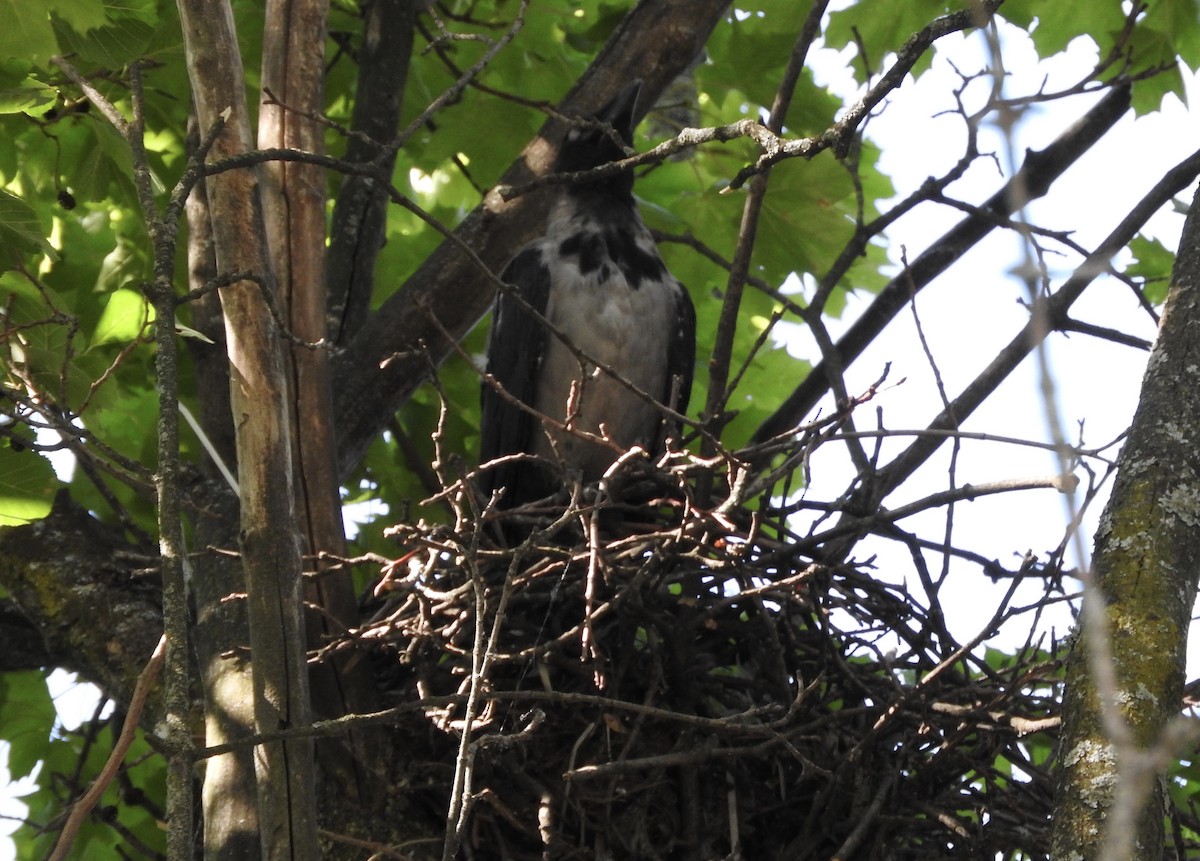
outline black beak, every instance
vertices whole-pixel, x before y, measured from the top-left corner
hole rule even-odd
[[[597,113],[596,118],[610,124],[628,145],[632,143],[633,133],[639,96],[643,85],[641,79],[635,79],[624,87],[614,98]]]

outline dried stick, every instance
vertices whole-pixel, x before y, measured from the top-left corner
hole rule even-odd
[[[127,711],[121,732],[107,761],[85,794],[74,804],[52,852],[46,861],[65,861],[76,837],[86,818],[115,778],[127,752],[133,741],[152,685],[161,671],[166,659],[166,634],[160,639],[150,659],[139,675]]]

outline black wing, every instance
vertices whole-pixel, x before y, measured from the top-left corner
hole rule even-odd
[[[510,296],[500,293],[496,301],[489,340],[487,370],[510,396],[530,406],[535,406],[547,336],[546,330]],[[503,397],[485,380],[481,392],[481,464],[502,456],[529,452],[540,426],[532,415]],[[497,488],[507,488],[500,507],[508,508],[547,495],[554,490],[543,470],[528,460],[499,465],[481,475],[481,486],[487,495]],[[515,287],[520,297],[541,314],[545,315],[550,289],[550,274],[539,248],[531,245],[519,253],[504,270],[500,280]]]
[[[686,413],[690,398],[695,365],[696,318],[694,306],[686,287],[676,282],[679,288],[676,303],[676,325],[668,345],[666,390],[662,401],[680,413]],[[677,395],[672,404],[669,400],[673,392]]]

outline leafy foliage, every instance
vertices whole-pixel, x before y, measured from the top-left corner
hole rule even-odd
[[[1148,301],[1156,305],[1160,304],[1165,300],[1175,255],[1156,239],[1140,236],[1130,243],[1129,250],[1136,260],[1125,268],[1125,274],[1140,280],[1142,291]]]
[[[10,746],[8,767],[13,780],[29,776],[45,756],[49,747],[50,733],[46,730],[56,721],[56,713],[48,692],[43,673],[34,671],[0,674],[0,701],[11,709],[4,724],[3,737]]]
[[[164,836],[159,824],[163,816],[164,781],[161,760],[142,739],[131,748],[118,779],[101,798],[95,815],[82,828],[76,841],[73,858],[114,857],[131,848],[144,855],[163,852]],[[108,737],[116,721],[93,719],[70,731],[60,730],[42,752],[37,790],[21,799],[29,808],[30,822],[53,822],[72,801],[95,780],[109,753]],[[33,829],[27,829],[26,838],[19,841],[18,861],[32,861],[47,857],[57,836],[55,828],[36,834]]]
[[[189,87],[177,10],[171,0],[0,0],[0,250],[0,528],[38,521],[62,488],[100,520],[143,538],[157,534],[153,488],[159,403],[147,286],[155,275],[152,248],[133,181],[133,156],[121,136],[51,59],[68,55],[100,94],[128,117],[132,114],[130,63],[142,60],[147,154],[159,206],[186,166]],[[727,450],[745,446],[812,368],[788,353],[783,332],[806,314],[823,321],[840,316],[852,295],[872,297],[891,280],[884,226],[897,196],[875,143],[853,131],[834,144],[825,138],[853,105],[802,71],[780,134],[829,144],[814,157],[785,159],[773,166],[733,342],[731,420],[719,439]],[[633,4],[587,0],[531,10],[514,42],[483,69],[476,82],[419,125],[404,143],[392,182],[420,211],[391,206],[371,304],[377,308],[397,293],[452,231],[474,211],[545,121],[544,106],[558,104],[586,71]],[[486,333],[478,326],[395,416],[345,482],[343,502],[367,504],[348,554],[397,555],[386,527],[397,521],[448,524],[454,519],[427,464],[473,465],[478,445],[478,365]],[[690,289],[697,306],[700,338],[692,415],[707,402],[707,380],[748,193],[730,188],[733,178],[761,152],[749,138],[737,138],[639,169],[637,195],[671,270]],[[998,14],[1030,35],[1040,57],[1053,58],[1081,39],[1092,43],[1098,66],[1065,94],[1092,90],[1101,82],[1130,78],[1137,112],[1156,111],[1168,94],[1184,95],[1179,64],[1200,66],[1198,0],[1153,0],[1131,15],[1120,0],[1080,4],[1006,0]],[[634,148],[642,152],[687,127],[715,127],[767,116],[809,7],[789,0],[762,0],[733,8],[713,33],[674,105],[664,99],[640,129]],[[38,832],[100,768],[102,720],[52,735],[53,713],[41,672],[0,673],[0,738],[9,743],[14,777],[42,768],[19,845],[21,858],[44,857],[52,837]],[[437,18],[422,16],[400,124],[404,129],[478,61],[514,16],[513,2],[460,0],[436,5]],[[862,97],[917,34],[945,15],[979,8],[976,2],[857,0],[830,12],[822,28],[823,46],[844,51]],[[116,857],[117,847],[136,842],[147,853],[161,851],[162,762],[142,740],[129,755],[125,771],[79,839],[77,857]],[[332,9],[326,89],[328,153],[344,153],[357,81],[356,51],[363,43],[359,4],[344,0]],[[972,761],[982,768],[947,781],[965,796],[1012,789],[1051,759],[1052,737],[1040,732]],[[1128,243],[1134,262],[1125,268],[1151,304],[1162,303],[1174,255],[1161,242],[1140,236]],[[848,634],[837,644],[862,664],[824,655],[838,670],[892,692],[893,669],[877,647]],[[256,88],[263,33],[260,2],[234,3],[250,88]],[[965,674],[971,685],[1029,666],[1051,666],[1054,655],[991,651]],[[782,512],[804,511],[805,498],[794,493],[780,504],[767,487],[746,509],[773,522],[779,541],[797,538]],[[940,659],[929,644],[918,662],[895,673],[896,687],[911,692]],[[46,455],[66,445],[84,457],[82,467],[60,479]],[[186,409],[201,412],[199,373],[188,367],[180,395]],[[1195,766],[1180,765],[1173,790],[1182,805],[1194,796]],[[817,525],[859,500],[848,488],[845,497],[809,511]],[[182,442],[184,460],[199,469],[208,457],[199,438],[187,431]],[[828,686],[823,695],[830,715],[859,706]],[[177,296],[190,289],[182,252],[173,273]],[[916,57],[909,78],[929,70],[937,48]],[[917,740],[910,749],[914,762],[932,762],[936,754]],[[1030,699],[1048,696],[1058,681],[1040,677]],[[974,831],[982,823],[982,803],[962,814]],[[814,312],[808,304],[831,271],[835,273]],[[178,324],[191,330],[195,308],[184,303]],[[712,670],[740,683],[733,660]],[[793,452],[786,481],[811,452]],[[911,539],[914,557],[939,544]],[[872,611],[846,601],[864,619]]]

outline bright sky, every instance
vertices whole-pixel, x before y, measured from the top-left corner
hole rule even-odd
[[[1073,167],[1031,211],[1036,225],[1074,231],[1074,238],[1089,248],[1104,236],[1169,167],[1188,155],[1200,137],[1197,118],[1172,98],[1160,114],[1133,122],[1130,116]],[[1007,273],[1020,258],[1015,240],[996,233],[920,294],[917,304],[923,328],[952,398],[1026,322],[1023,285]],[[931,73],[905,84],[867,132],[884,150],[883,167],[903,194],[941,171],[962,153],[963,132],[960,118],[933,114],[954,108],[950,94],[959,81],[945,57],[949,55],[964,74],[981,70],[985,56],[981,35],[942,39]],[[1125,429],[1133,412],[1146,357],[1138,351],[1074,334],[1068,341],[1057,337],[1050,353],[1067,439],[1078,437],[1077,421],[1085,420],[1085,440],[1090,446],[1109,441]],[[955,506],[957,543],[1016,567],[1016,555],[1028,550],[1043,554],[1061,541],[1067,520],[1061,495],[1046,489],[991,497]],[[927,360],[915,346],[913,316],[906,311],[852,367],[847,380],[851,392],[865,389],[891,360],[891,381],[908,380],[882,394],[860,418],[860,428],[869,429],[875,405],[883,406],[889,428],[923,428],[941,407]],[[1023,438],[1048,440],[1034,364],[1029,360],[967,424],[965,429]],[[1094,48],[1082,38],[1054,66],[1040,65],[1022,32],[1005,32],[1009,95],[1036,92],[1048,73],[1047,90],[1073,83],[1095,62]],[[958,484],[1052,475],[1057,471],[1052,455],[1044,451],[977,442],[965,444],[958,468]],[[1093,285],[1072,311],[1076,317],[1153,339],[1154,327],[1134,303],[1127,288],[1108,279]],[[957,565],[946,591],[950,628],[960,640],[969,639],[992,615],[995,597],[976,568]],[[958,211],[926,207],[889,232],[895,262],[903,245],[911,260],[963,216]],[[1095,101],[1071,99],[1033,110],[1018,129],[1018,147],[1042,148]],[[813,499],[829,499],[845,488],[848,467],[831,444],[814,461]],[[888,501],[890,508],[945,488],[948,444],[937,459]],[[984,201],[1004,182],[993,163],[982,160],[950,192],[974,204]],[[907,552],[877,541],[879,575],[907,577],[917,589]],[[844,62],[830,51],[814,58],[822,80],[843,95],[851,86]],[[56,679],[61,714],[70,721],[91,710],[89,694],[75,691],[60,673]],[[7,782],[7,750],[0,745],[0,791],[0,816],[22,816],[25,808],[13,799],[24,790]],[[1152,232],[1170,247],[1176,246],[1183,217],[1168,212],[1152,221]],[[932,535],[940,533],[940,514],[902,521],[902,527]],[[0,861],[13,858],[13,845],[5,836],[16,823],[0,820]],[[814,360],[819,355],[814,345],[799,336],[791,349]],[[1070,628],[1070,619],[1061,611],[1048,619],[1061,638]],[[1004,152],[993,130],[985,130],[980,149]],[[1084,545],[1090,549],[1099,507],[1086,518]],[[871,297],[852,300],[845,319],[853,320]],[[1063,258],[1061,274],[1068,273],[1075,261]]]
[[[1047,196],[1029,207],[1032,222],[1045,228],[1073,231],[1073,238],[1089,249],[1100,241],[1169,168],[1195,150],[1197,120],[1173,97],[1160,114],[1135,121],[1128,116],[1055,184]],[[1027,322],[1025,285],[1009,273],[1021,259],[1020,247],[1011,234],[995,231],[916,298],[921,324],[951,400]],[[965,136],[960,116],[935,114],[953,109],[952,91],[960,81],[947,59],[966,75],[982,70],[987,59],[982,35],[943,38],[931,72],[901,88],[867,132],[884,150],[883,166],[903,195],[943,171],[961,154]],[[1087,447],[1109,442],[1126,429],[1136,404],[1146,353],[1076,334],[1051,339],[1050,362],[1065,438],[1078,440],[1080,420]],[[1062,540],[1068,520],[1064,496],[1052,490],[1034,490],[988,497],[955,506],[955,543],[1016,568],[1020,554],[1029,549],[1042,556]],[[874,407],[882,405],[886,428],[924,428],[942,408],[927,357],[919,350],[913,314],[906,310],[846,375],[849,392],[863,391],[891,360],[890,381],[907,380],[878,397],[858,418],[860,430],[874,428]],[[963,425],[966,430],[1049,442],[1035,359],[1031,358]],[[1077,82],[1095,63],[1095,47],[1083,37],[1056,63],[1039,65],[1028,38],[1013,27],[1003,30],[1008,96],[1061,89]],[[1050,452],[986,442],[965,442],[958,464],[957,485],[1052,475],[1058,470]],[[944,592],[949,627],[961,642],[973,636],[991,617],[1000,593],[973,565],[956,564]],[[1099,278],[1072,309],[1073,317],[1153,340],[1155,327],[1123,284]],[[1061,100],[1029,112],[1017,129],[1017,154],[1044,147],[1096,102],[1099,98]],[[889,231],[891,258],[898,263],[902,246],[911,260],[963,217],[960,211],[927,205]],[[950,446],[944,445],[938,456],[885,503],[892,508],[946,488]],[[877,551],[878,577],[903,580],[919,591],[907,549],[877,540],[859,547],[858,558]],[[995,163],[982,159],[948,193],[973,204],[985,201],[1003,182]],[[825,462],[814,457],[812,499],[829,499],[845,487],[849,459],[836,455]],[[1155,216],[1148,231],[1172,249],[1178,242],[1183,216],[1171,212]],[[943,511],[902,520],[902,527],[936,539],[944,527]],[[993,126],[980,134],[980,151],[995,151],[1004,165],[1004,140]],[[1092,505],[1084,522],[1082,546],[1089,552],[1104,498]],[[845,63],[820,64],[831,85],[843,93]],[[1044,621],[1061,638],[1072,626],[1065,607]],[[1079,261],[1073,254],[1051,264],[1057,287]],[[968,111],[979,106],[990,82],[981,79],[968,88]],[[820,351],[806,338],[792,349],[816,361]],[[1021,624],[993,643],[1005,646],[1024,639]],[[872,297],[852,301],[845,318],[852,321]],[[894,455],[907,441],[884,446]],[[940,568],[940,560],[927,554],[931,566]],[[1030,587],[1030,600],[1041,591]]]

